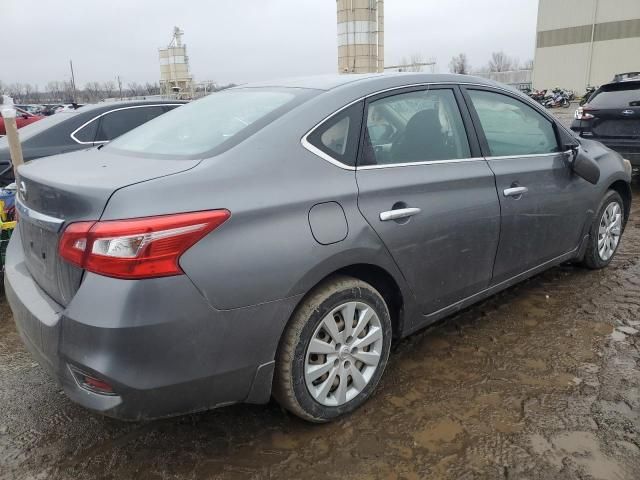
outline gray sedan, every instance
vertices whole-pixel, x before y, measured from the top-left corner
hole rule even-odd
[[[372,395],[385,369],[392,342],[559,263],[575,260],[592,269],[608,266],[617,250],[631,206],[630,163],[601,144],[577,137],[525,96],[498,84],[469,76],[400,74],[328,76],[243,86],[217,93],[156,118],[101,148],[44,159],[19,169],[17,209],[21,218],[7,251],[5,289],[19,330],[28,348],[61,384],[69,398],[100,413],[124,419],[143,419],[203,410],[239,402],[264,403],[273,395],[286,409],[309,421],[326,422],[355,410]]]

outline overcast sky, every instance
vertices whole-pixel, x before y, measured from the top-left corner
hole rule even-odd
[[[73,59],[77,84],[82,87],[86,82],[112,80],[119,74],[125,83],[155,81],[159,78],[158,48],[166,45],[171,38],[173,26],[178,24],[184,31],[192,71],[197,81],[209,80],[240,83],[277,77],[337,72],[336,0],[38,0],[0,0],[0,21],[5,39],[12,39],[11,45],[0,48],[0,80],[5,83],[26,82],[44,86],[49,80],[65,80],[69,78],[68,60]],[[464,51],[475,68],[486,64],[492,51],[500,50],[523,61],[533,59],[538,0],[385,0],[385,64],[390,65],[414,54],[437,59],[439,72],[446,72],[452,56]]]

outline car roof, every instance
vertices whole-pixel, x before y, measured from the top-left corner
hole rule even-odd
[[[235,89],[246,88],[275,87],[302,88],[321,90],[331,90],[346,85],[368,87],[374,88],[379,85],[388,84],[398,84],[396,86],[425,83],[471,83],[492,86],[500,85],[490,80],[467,75],[449,74],[434,74],[403,72],[394,72],[392,73],[357,74],[337,74],[287,78],[238,85]]]
[[[133,106],[158,105],[171,104],[183,104],[188,102],[182,100],[174,100],[167,99],[163,100],[134,100],[102,102],[93,104],[86,104],[79,108],[74,112],[83,113],[89,111],[101,109],[112,109]],[[63,104],[67,106],[71,104]]]

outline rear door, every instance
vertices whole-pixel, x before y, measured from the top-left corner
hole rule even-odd
[[[580,242],[592,191],[592,186],[571,172],[559,143],[555,123],[514,94],[480,87],[467,87],[466,97],[479,132],[480,140],[490,167],[494,173],[501,207],[502,224],[492,283],[496,284],[578,248]]]
[[[487,287],[490,281],[499,235],[500,211],[493,175],[486,162],[480,155],[478,144],[459,89],[455,86],[426,86],[392,91],[369,98],[366,102],[365,119],[356,175],[359,192],[358,205],[363,215],[385,244],[414,291],[423,313],[433,313]]]

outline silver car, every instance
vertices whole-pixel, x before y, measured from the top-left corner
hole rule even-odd
[[[272,395],[287,409],[310,422],[328,421],[355,410],[372,395],[384,371],[392,342],[554,265],[573,260],[595,269],[607,266],[617,250],[631,206],[630,164],[601,144],[577,137],[525,96],[498,84],[469,76],[400,74],[328,76],[243,86],[217,93],[156,118],[103,147],[41,160],[19,168],[17,209],[21,218],[7,250],[5,290],[25,344],[60,383],[71,399],[102,414],[127,419],[143,419],[203,410],[239,402],[266,403]]]

